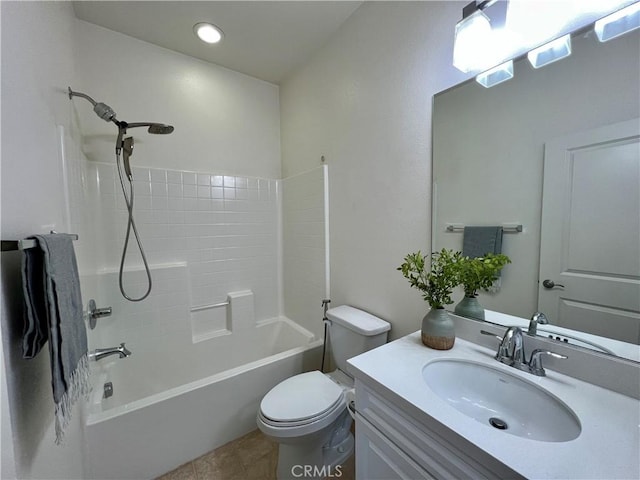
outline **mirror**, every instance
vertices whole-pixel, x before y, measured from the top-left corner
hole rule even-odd
[[[639,134],[640,101],[640,31],[636,31],[602,44],[591,30],[573,36],[571,56],[537,70],[524,57],[514,62],[514,78],[487,90],[473,79],[435,95],[433,109],[433,163],[432,243],[434,251],[444,248],[463,250],[463,226],[522,226],[522,231],[504,229],[502,251],[514,262],[503,269],[497,293],[482,292],[478,299],[486,311],[486,320],[512,326],[518,319],[524,327],[535,311],[542,310],[561,334],[552,337],[582,346],[611,344],[617,347],[599,349],[640,361],[640,200]],[[576,279],[604,277],[624,285],[626,300],[619,300],[618,292],[596,283],[580,302],[570,298]],[[549,335],[547,325],[539,325],[539,334]],[[551,289],[542,287],[544,279],[556,283]],[[464,295],[458,290],[452,310]],[[568,182],[560,181],[561,175],[568,175]],[[560,269],[554,274],[544,268]],[[601,145],[613,147],[603,152]],[[548,249],[560,251],[552,256]]]

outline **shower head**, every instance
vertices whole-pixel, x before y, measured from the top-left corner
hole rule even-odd
[[[148,122],[138,122],[136,123],[129,123],[124,126],[127,128],[148,127],[148,133],[153,134],[169,134],[173,132],[174,128],[173,126],[160,123]]]
[[[160,124],[156,124],[151,126],[150,126],[148,130],[148,133],[155,134],[169,134],[173,132],[174,131],[174,127],[170,125]]]
[[[85,99],[93,105],[93,110],[99,117],[108,122],[113,122],[118,128],[118,134],[116,142],[116,154],[119,155],[122,149],[126,147],[124,143],[124,139],[127,129],[141,127],[148,127],[147,131],[151,134],[171,134],[174,130],[173,126],[160,123],[150,122],[143,122],[129,123],[117,120],[115,111],[106,104],[97,102],[92,98],[84,93],[72,91],[68,86],[68,95],[70,100],[74,95]],[[129,157],[132,153],[133,139],[131,139],[127,154]]]

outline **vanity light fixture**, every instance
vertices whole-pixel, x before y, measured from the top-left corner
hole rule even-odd
[[[209,44],[213,44],[218,43],[222,40],[223,36],[223,31],[211,23],[201,22],[194,25],[193,30],[196,35],[204,42]]]
[[[491,69],[476,76],[476,81],[487,89],[513,78],[514,74],[513,65],[513,59],[506,62]]]
[[[482,68],[485,62],[484,58],[490,50],[491,39],[492,31],[489,19],[481,10],[477,10],[456,24],[453,57],[453,65],[460,70],[465,73]]]
[[[605,42],[631,31],[640,28],[640,2],[636,2],[595,22],[595,32],[600,42]]]
[[[527,57],[532,66],[537,69],[559,60],[568,56],[571,54],[571,34],[567,34],[532,50],[528,52]]]

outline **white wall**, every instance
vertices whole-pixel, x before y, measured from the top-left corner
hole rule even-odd
[[[480,300],[484,307],[528,319],[538,308],[538,278],[541,226],[544,150],[545,142],[568,133],[582,131],[638,117],[640,113],[640,96],[638,90],[640,79],[640,31],[601,44],[593,34],[574,38],[572,56],[539,70],[534,70],[526,59],[515,63],[515,79],[487,90],[474,81],[437,96],[434,105],[434,176],[437,187],[437,198],[435,240],[436,248],[462,249],[462,233],[446,233],[446,223],[457,223],[469,225],[500,225],[504,223],[521,223],[525,227],[522,234],[504,234],[503,251],[514,262],[503,271],[500,291],[494,295],[483,293]],[[456,303],[464,295],[460,290],[454,299]]]
[[[138,166],[273,178],[280,178],[280,134],[278,86],[214,65],[78,20],[77,25],[78,75],[69,86],[113,107],[120,120],[131,122],[151,121],[172,124],[176,130],[170,135],[150,135],[142,128],[129,130],[136,140],[131,164]],[[97,117],[86,100],[75,98],[74,103],[85,137],[84,150],[90,160],[113,162],[116,128]]]
[[[72,130],[71,107],[63,91],[74,78],[73,45],[72,31],[75,20],[70,2],[2,2],[2,87],[1,92],[2,114],[2,216],[1,235],[3,239],[19,239],[31,234],[56,229],[65,232],[69,220],[65,215],[61,161],[59,157],[57,124]],[[4,359],[0,388],[8,388],[2,395],[2,478],[10,478],[14,474],[20,478],[74,479],[82,477],[82,435],[79,409],[75,408],[72,422],[67,431],[67,444],[61,447],[54,445],[53,412],[50,367],[47,348],[32,360],[22,360],[21,355],[22,311],[19,275],[20,254],[16,252],[2,253],[2,335]],[[7,430],[12,431],[13,451],[5,443],[8,437]]]
[[[407,253],[421,249],[424,253],[430,250],[430,183],[431,103],[433,94],[463,80],[463,75],[451,66],[453,29],[460,17],[462,2],[366,2],[342,26],[331,41],[309,62],[281,85],[281,106],[283,173],[285,177],[310,169],[320,164],[320,156],[325,155],[329,168],[331,271],[332,306],[347,303],[379,315],[392,323],[392,337],[396,338],[418,329],[422,318],[429,308],[416,290],[412,290],[396,268]]]

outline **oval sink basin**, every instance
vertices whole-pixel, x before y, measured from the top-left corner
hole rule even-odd
[[[580,436],[581,428],[579,420],[573,411],[564,403],[543,389],[516,376],[488,366],[470,361],[448,359],[433,361],[424,366],[422,373],[425,383],[439,397],[460,412],[487,426],[514,435],[534,440],[550,442],[567,442]]]

